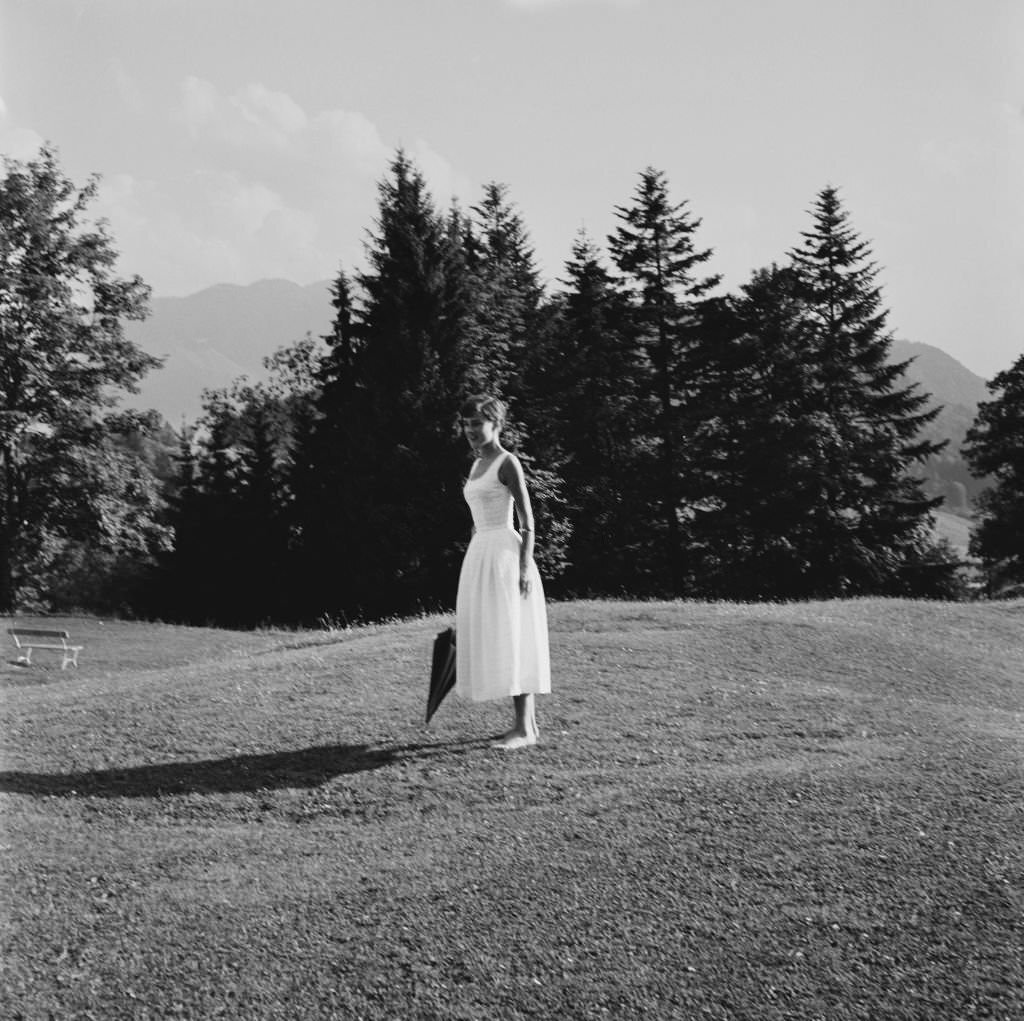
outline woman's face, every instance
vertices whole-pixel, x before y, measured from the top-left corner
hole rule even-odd
[[[496,438],[498,430],[496,423],[475,413],[467,417],[462,417],[460,421],[463,432],[468,442],[475,451],[492,443]]]

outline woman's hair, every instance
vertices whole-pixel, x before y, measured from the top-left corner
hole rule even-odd
[[[468,396],[460,408],[459,417],[466,417],[476,414],[500,427],[504,424],[507,414],[507,409],[505,403],[496,397],[482,394]]]

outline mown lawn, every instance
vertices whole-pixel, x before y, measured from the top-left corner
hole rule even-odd
[[[541,1018],[948,1019],[1024,1017],[1024,604],[939,604],[869,600],[780,606],[583,602],[550,606],[556,692],[540,702],[541,746],[515,753],[492,750],[487,740],[508,724],[508,706],[445,702],[429,731],[421,726],[430,644],[441,617],[342,632],[242,633],[77,619],[62,621],[86,646],[78,672],[1,661],[3,756],[0,762],[1,1016],[5,1018],[472,1019]]]

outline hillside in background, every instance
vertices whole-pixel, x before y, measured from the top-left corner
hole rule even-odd
[[[149,353],[166,358],[163,368],[148,375],[131,403],[137,407],[155,408],[175,427],[184,419],[192,420],[200,413],[202,389],[224,387],[245,374],[251,381],[265,377],[262,359],[281,347],[291,345],[309,333],[316,337],[328,333],[333,313],[328,280],[304,286],[283,280],[264,280],[248,286],[221,284],[185,297],[153,298],[149,320],[128,324],[128,336]]]
[[[987,483],[972,476],[960,453],[967,432],[975,419],[979,403],[990,398],[984,379],[976,375],[947,353],[931,345],[897,340],[891,350],[892,359],[897,362],[912,361],[905,374],[913,381],[919,383],[923,391],[934,396],[933,404],[941,405],[940,414],[925,429],[926,436],[933,441],[949,440],[946,450],[929,459],[922,472],[929,481],[928,488],[931,495],[942,496],[950,509],[958,513],[967,513],[973,501]]]
[[[279,348],[295,343],[309,333],[318,338],[328,332],[333,314],[329,280],[303,286],[284,280],[264,280],[248,286],[221,284],[185,297],[154,298],[151,317],[142,323],[129,323],[128,335],[148,353],[167,358],[162,369],[150,374],[131,403],[135,406],[156,408],[174,427],[199,415],[202,389],[225,387],[243,375],[254,381],[265,377],[261,360]],[[942,350],[926,344],[896,340],[891,351],[895,361],[913,360],[906,374],[944,407],[927,431],[930,439],[949,439],[949,447],[924,467],[931,493],[943,496],[952,510],[964,513],[983,485],[971,477],[959,451],[980,402],[988,397],[984,380]]]

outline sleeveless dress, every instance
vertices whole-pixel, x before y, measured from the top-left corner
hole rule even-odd
[[[456,605],[456,694],[469,700],[482,701],[522,694],[550,692],[550,670],[546,608],[541,580],[535,564],[530,566],[530,594],[524,598],[519,590],[520,535],[513,530],[513,501],[510,490],[498,479],[499,466],[510,455],[501,453],[479,478],[467,480],[463,493],[472,513],[475,531],[464,557],[459,580]]]

